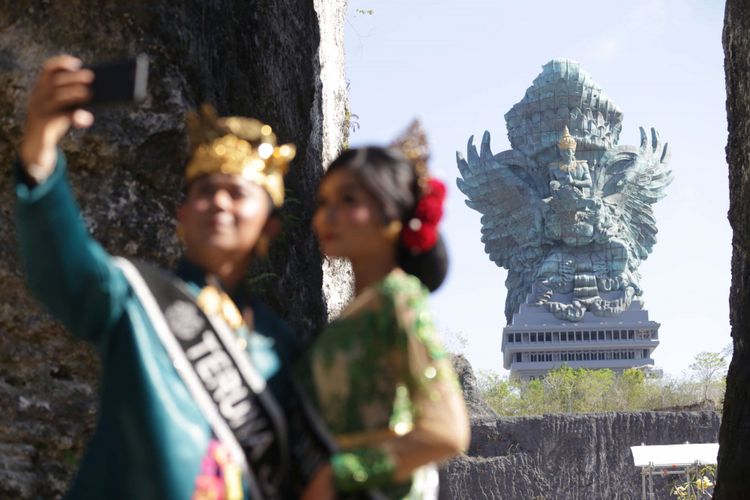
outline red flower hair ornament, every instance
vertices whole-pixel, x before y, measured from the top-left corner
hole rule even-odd
[[[435,178],[429,178],[424,193],[417,204],[413,215],[401,232],[400,243],[413,254],[417,255],[431,250],[436,244],[438,240],[438,231],[437,227],[443,215],[443,205],[446,194],[446,188],[443,182]]]
[[[443,205],[446,194],[446,187],[440,180],[429,176],[427,165],[430,154],[425,132],[420,122],[415,120],[390,146],[397,149],[411,162],[414,167],[421,196],[418,201],[413,214],[401,231],[399,242],[415,256],[433,249],[437,242],[439,237],[437,227],[443,215]]]

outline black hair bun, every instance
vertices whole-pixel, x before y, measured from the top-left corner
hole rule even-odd
[[[401,244],[398,248],[398,262],[401,268],[406,272],[415,276],[432,292],[438,289],[444,281],[447,274],[449,261],[446,247],[440,234],[436,243],[431,250],[415,255]]]

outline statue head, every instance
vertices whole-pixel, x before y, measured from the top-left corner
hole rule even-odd
[[[590,151],[605,151],[617,145],[622,127],[623,113],[588,73],[584,71],[578,63],[565,59],[555,59],[544,65],[542,73],[535,78],[532,86],[528,88],[522,100],[513,106],[505,116],[511,148],[531,157],[535,157],[555,148],[560,137],[554,131],[567,125],[581,148]],[[539,121],[539,116],[545,116],[545,120]]]
[[[565,126],[561,137],[558,143],[558,148],[563,159],[568,161],[572,161],[575,157],[575,152],[577,144],[573,136],[569,132],[568,126]]]

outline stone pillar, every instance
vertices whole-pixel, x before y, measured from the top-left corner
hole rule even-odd
[[[64,491],[95,422],[98,369],[95,355],[87,346],[70,340],[60,326],[45,314],[25,290],[13,227],[12,161],[20,137],[27,91],[43,58],[62,52],[75,54],[87,63],[118,59],[144,51],[151,59],[148,100],[140,107],[101,110],[91,131],[71,133],[62,144],[70,163],[70,177],[89,229],[112,254],[144,258],[168,266],[179,256],[173,216],[186,157],[183,118],[185,111],[204,101],[215,104],[220,114],[252,115],[272,125],[281,142],[295,142],[299,151],[287,178],[287,204],[283,211],[284,232],[275,245],[271,261],[258,266],[251,285],[307,339],[325,320],[327,305],[321,290],[323,275],[320,256],[309,228],[316,186],[323,171],[322,165],[336,155],[346,138],[345,116],[346,90],[343,74],[343,25],[347,0],[252,0],[247,2],[138,0],[127,2],[82,0],[58,1],[0,2],[0,148],[0,230],[0,371],[0,498],[56,498]]]
[[[713,498],[724,499],[746,498],[750,489],[750,425],[750,394],[748,388],[750,381],[750,176],[750,31],[750,4],[743,0],[727,0],[723,38],[725,57],[728,125],[729,133],[726,151],[729,168],[730,200],[729,220],[733,229],[732,280],[730,295],[730,317],[734,351],[727,378],[727,385],[719,440],[720,444],[717,483]]]

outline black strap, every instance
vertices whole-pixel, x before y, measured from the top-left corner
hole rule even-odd
[[[118,263],[145,309],[178,371],[210,425],[216,437],[228,448],[243,470],[252,498],[271,500],[282,497],[288,481],[289,458],[286,423],[281,408],[244,351],[237,346],[235,335],[221,318],[207,316],[195,303],[195,299],[184,282],[155,266],[139,262],[133,263],[121,259]]]

